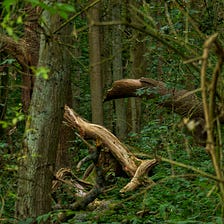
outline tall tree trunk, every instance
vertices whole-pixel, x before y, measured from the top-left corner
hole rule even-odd
[[[51,209],[51,188],[54,170],[55,166],[56,154],[58,143],[60,127],[63,116],[65,100],[65,91],[68,81],[68,74],[65,62],[67,55],[63,46],[58,43],[62,41],[62,35],[69,35],[70,31],[66,30],[60,31],[57,36],[57,42],[52,35],[53,31],[63,22],[58,15],[52,15],[47,11],[43,11],[43,18],[44,24],[43,28],[44,32],[41,37],[39,60],[38,66],[50,69],[47,80],[40,76],[36,78],[30,109],[29,118],[27,121],[24,143],[23,153],[21,156],[21,165],[19,170],[18,187],[18,198],[16,204],[16,214],[17,218],[22,219],[29,217],[36,217],[39,215],[49,212]]]
[[[130,50],[131,73],[131,77],[136,79],[142,77],[146,74],[146,62],[144,56],[146,52],[146,48],[144,40],[144,34],[143,34],[136,30],[132,30],[133,40]],[[131,98],[130,97],[131,111],[131,122],[132,132],[138,132],[140,131],[141,117],[141,99]],[[140,3],[134,3],[137,8],[141,7]]]
[[[113,26],[112,35],[112,41],[113,47],[112,45],[113,61],[113,80],[115,81],[123,78],[122,53],[122,33],[121,29],[122,29],[121,25],[116,25],[118,26]],[[126,131],[127,127],[126,122],[126,110],[124,105],[125,103],[124,99],[120,99],[116,101],[115,102],[116,125],[116,135],[121,139],[125,137],[126,135]],[[113,3],[112,20],[117,21],[121,20],[121,11],[122,1],[118,0],[114,0]]]
[[[101,65],[101,59],[100,54],[101,56],[100,47],[100,31],[98,26],[94,26],[94,22],[99,22],[99,3],[89,9],[88,13],[89,25],[89,47],[90,69],[90,78],[91,98],[92,118],[92,122],[95,123],[99,124],[103,124],[103,110],[102,101],[103,97],[102,88]]]
[[[112,72],[112,39],[111,41],[112,35],[112,27],[110,26],[102,26],[101,29],[101,55],[102,61],[101,70],[103,82],[103,85],[104,89],[108,89],[111,85],[113,81]],[[104,113],[104,126],[111,130],[115,133],[115,129],[113,119],[110,119],[114,117],[114,103],[112,100],[110,103],[106,104],[103,105]],[[102,18],[102,22],[111,21],[112,17],[112,5],[110,0],[104,0],[106,1],[101,1],[101,10],[103,11],[100,13],[105,15]]]
[[[143,40],[144,36],[140,33],[136,31],[133,30],[134,42],[131,47],[130,51],[131,60],[130,58],[131,64],[131,77],[136,78],[136,79],[142,77],[143,77],[146,72],[146,64],[144,59],[145,49],[145,45]],[[131,122],[132,132],[139,132],[141,128],[140,126],[141,124],[141,99],[134,98],[130,98],[131,108]]]
[[[56,170],[58,170],[61,168],[66,167],[70,167],[71,163],[71,158],[68,149],[71,147],[72,143],[72,139],[74,139],[74,131],[66,125],[62,123],[61,125],[59,139],[57,154],[56,159]],[[70,75],[66,81],[65,89],[64,87],[65,101],[66,105],[73,106],[72,102],[73,102],[72,82],[71,77]],[[65,74],[70,74],[72,69],[72,59],[68,49],[65,48],[66,53],[65,51],[66,56],[63,61],[64,71]],[[65,36],[63,39],[66,44],[72,44],[72,40],[71,36]],[[72,24],[68,24],[64,29],[65,33],[70,33],[72,29]]]

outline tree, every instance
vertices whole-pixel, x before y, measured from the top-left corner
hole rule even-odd
[[[103,83],[104,90],[108,88],[111,84],[113,82],[112,71],[112,63],[113,59],[112,50],[112,39],[111,41],[112,35],[112,29],[114,29],[110,26],[102,26],[101,28],[100,26],[101,32],[101,39],[100,37],[101,43],[101,57],[102,61],[101,68]],[[112,118],[114,117],[114,103],[112,102],[107,104],[103,104],[104,114],[104,126],[115,132],[115,126],[114,122]],[[111,21],[112,13],[112,6],[111,1],[107,0],[103,1],[101,1],[101,5],[100,10],[101,8],[100,14],[103,15],[100,22],[104,22]]]
[[[3,45],[3,51],[8,55],[9,55],[17,60],[21,67],[22,85],[23,86],[22,91],[22,101],[23,111],[27,114],[30,103],[33,89],[34,81],[35,77],[34,76],[34,72],[33,67],[37,66],[38,60],[39,44],[40,40],[39,33],[40,32],[39,28],[38,19],[39,19],[40,7],[33,7],[29,4],[24,4],[26,5],[21,4],[22,10],[26,15],[23,26],[24,26],[24,34],[17,42],[16,37],[12,36],[1,33],[0,40]],[[12,15],[15,16],[16,12]],[[10,12],[7,13],[10,15]]]
[[[16,205],[16,216],[20,219],[24,219],[30,217],[36,217],[51,210],[51,189],[55,166],[57,146],[58,146],[59,133],[63,115],[66,94],[64,90],[67,86],[69,81],[69,73],[66,67],[66,62],[67,54],[64,46],[60,44],[71,31],[69,27],[65,27],[60,29],[63,21],[58,14],[51,14],[48,10],[44,10],[42,17],[43,22],[40,46],[39,60],[37,70],[38,71],[33,92],[29,114],[29,117],[26,124],[26,128],[24,140],[23,152],[20,158],[21,161],[18,180],[18,197]],[[56,32],[59,28],[60,32]]]
[[[112,33],[112,51],[113,59],[112,63],[113,79],[114,81],[123,78],[123,66],[122,55],[123,57],[122,51],[123,47],[122,42],[122,31],[123,27],[120,25],[116,25],[118,26],[113,26]],[[115,102],[115,111],[116,123],[115,121],[116,127],[116,135],[121,139],[122,139],[126,136],[127,130],[126,112],[125,101],[122,99],[120,99]],[[122,5],[123,5],[122,1],[121,1],[116,0],[112,2],[112,21],[120,21],[121,19],[121,13]]]
[[[89,9],[88,13],[89,27],[89,48],[90,70],[90,78],[91,98],[92,120],[94,123],[103,124],[103,112],[102,101],[103,97],[102,88],[101,64],[100,39],[100,32],[99,27],[94,25],[95,22],[96,24],[99,20],[99,3]]]
[[[146,37],[143,33],[133,29],[132,32],[132,39],[130,49],[130,61],[131,65],[130,72],[130,77],[134,78],[138,78],[143,77],[146,73],[146,61],[144,55],[146,52],[146,46],[145,41]],[[135,133],[140,131],[141,125],[142,104],[140,99],[136,98],[130,98],[130,102],[131,124],[131,131]],[[142,1],[137,2],[133,1],[132,4],[134,8],[133,10],[130,9],[131,12],[129,13],[132,15],[130,19],[134,23],[138,22],[138,18],[139,18],[143,17],[137,12],[134,11],[139,8],[143,5]]]

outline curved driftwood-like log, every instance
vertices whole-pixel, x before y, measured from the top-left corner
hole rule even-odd
[[[176,113],[181,115],[185,117],[196,118],[204,118],[202,103],[200,99],[195,95],[194,91],[181,90],[173,89],[168,89],[163,82],[148,78],[142,78],[138,79],[126,79],[118,80],[114,82],[112,88],[108,90],[104,102],[114,99],[130,97],[145,97],[149,99],[155,98],[157,96],[161,96],[165,98],[161,104],[165,107],[172,108]],[[142,95],[136,94],[138,89],[150,89],[154,91],[146,92]]]
[[[67,106],[65,106],[65,110],[64,117],[67,122],[69,126],[76,129],[83,138],[91,139],[96,140],[101,142],[103,146],[109,149],[112,154],[120,164],[127,175],[133,178],[131,182],[122,189],[121,192],[126,192],[134,189],[140,185],[144,180],[143,176],[145,176],[152,167],[158,163],[157,159],[147,160],[142,160],[137,158],[134,154],[129,151],[127,147],[118,140],[112,133],[102,126],[90,123],[84,120],[71,109]]]

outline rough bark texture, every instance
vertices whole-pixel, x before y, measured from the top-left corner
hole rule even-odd
[[[109,149],[112,154],[120,164],[125,172],[132,178],[131,182],[122,189],[121,192],[125,192],[134,189],[140,185],[144,180],[143,175],[144,177],[152,167],[157,164],[157,159],[147,160],[142,160],[137,158],[134,154],[130,152],[126,146],[119,141],[117,137],[115,137],[112,133],[102,126],[90,123],[84,120],[79,116],[71,109],[67,105],[65,108],[65,112],[64,116],[69,125],[70,126],[78,130],[79,134],[84,138],[89,139],[93,139],[101,142],[103,147]]]
[[[145,54],[146,54],[148,50],[146,47],[146,35],[143,33],[138,31],[138,30],[133,29],[131,30],[132,34],[132,40],[130,48],[130,66],[131,64],[130,73],[130,78],[137,79],[138,79],[146,74],[146,69],[148,64],[146,60]],[[130,107],[128,104],[128,117],[128,121],[131,125],[130,130],[132,132],[139,132],[141,128],[142,112],[142,106],[141,99],[139,98],[130,98],[129,101]],[[129,8],[126,10],[130,10],[130,13],[127,13],[127,16],[135,23],[139,23],[138,19],[140,16],[141,20],[143,16],[133,11]],[[139,8],[143,5],[143,1],[142,0],[138,1],[132,0],[131,3],[135,8]]]
[[[68,127],[63,124],[61,124],[59,140],[57,153],[56,162],[56,170],[58,170],[61,168],[66,167],[70,167],[71,161],[72,161],[70,153],[68,150],[71,146],[73,143],[72,144],[72,139],[74,139],[74,132]],[[72,107],[73,106],[73,102],[72,83],[71,76],[70,74],[65,84],[64,91],[66,104]],[[64,74],[69,74],[71,73],[73,64],[72,65],[71,55],[68,51],[70,50],[68,49],[65,50],[66,54],[66,58],[65,56],[63,63],[64,69]],[[72,24],[69,24],[62,30],[66,33],[70,34],[73,27]],[[63,37],[64,43],[68,44],[72,44],[72,36],[67,36]]]
[[[26,22],[23,24],[25,25],[24,30],[24,38],[20,41],[24,43],[26,54],[26,59],[25,63],[26,63],[25,67],[23,67],[22,82],[23,87],[22,90],[22,99],[23,109],[25,113],[28,113],[28,110],[30,105],[35,79],[34,73],[36,73],[31,69],[37,66],[38,62],[39,55],[40,37],[40,32],[39,21],[38,23],[40,9],[38,7],[34,8],[32,8],[30,4],[25,9],[28,14],[28,18]]]
[[[122,54],[122,50],[123,46],[122,41],[122,25],[112,26],[112,51],[113,59],[112,64],[113,80],[123,79],[123,71]],[[125,138],[127,129],[127,123],[126,108],[124,99],[120,99],[116,101],[115,102],[115,112],[116,120],[115,118],[116,130],[116,137],[117,135],[121,139]],[[112,20],[116,21],[120,21],[121,19],[121,15],[122,1],[120,0],[115,0],[113,1],[112,2]]]
[[[24,10],[27,14],[26,20],[24,22],[24,36],[18,41],[16,41],[12,38],[3,34],[0,35],[0,42],[2,45],[2,50],[16,59],[22,68],[22,98],[23,110],[27,114],[30,103],[33,89],[34,81],[34,73],[31,67],[36,67],[38,62],[39,53],[40,35],[39,36],[40,31],[38,22],[40,9],[39,7],[32,8],[31,5],[27,5]]]
[[[47,10],[43,14],[44,20],[47,27],[44,34],[42,34],[41,39],[39,59],[39,66],[50,68],[50,71],[48,79],[44,79],[40,76],[36,78],[30,109],[29,118],[27,122],[24,144],[24,151],[21,160],[22,163],[19,171],[18,192],[18,198],[16,206],[16,214],[19,219],[23,219],[29,217],[36,217],[39,215],[49,212],[51,209],[51,191],[52,181],[55,164],[57,147],[58,143],[60,127],[63,115],[65,100],[65,93],[64,88],[66,87],[68,79],[68,72],[63,63],[67,56],[64,51],[64,47],[55,42],[53,37],[49,39],[51,34],[61,23],[62,21],[59,16],[50,14]],[[65,36],[70,34],[62,31]],[[62,37],[59,34],[58,39]],[[45,36],[46,33],[50,36]]]
[[[103,113],[102,100],[103,96],[102,89],[101,65],[100,48],[100,31],[98,26],[93,26],[93,23],[99,21],[99,4],[96,4],[96,5],[89,9],[88,13],[89,19],[89,26],[90,24],[89,33],[89,47],[90,69],[90,78],[91,98],[92,120],[92,122],[99,124],[103,124]]]
[[[101,58],[102,60],[101,69],[104,89],[108,89],[113,81],[112,72],[112,54],[111,56],[112,48],[112,43],[111,39],[112,35],[112,27],[108,26],[102,26],[101,28],[100,26],[101,32]],[[104,125],[111,130],[114,130],[114,124],[113,119],[111,119],[114,115],[114,102],[111,101],[111,102],[106,105],[103,105],[104,113]],[[110,21],[112,17],[112,7],[111,0],[105,0],[100,2],[101,6],[100,7],[101,11],[100,14],[104,14],[104,15],[101,19],[102,22]]]

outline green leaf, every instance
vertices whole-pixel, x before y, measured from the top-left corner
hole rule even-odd
[[[5,60],[1,63],[0,64],[1,65],[8,64],[12,64],[17,61],[14,59],[9,59],[11,58]]]
[[[71,13],[75,11],[75,9],[72,5],[64,3],[56,3],[54,7],[55,11],[55,13],[59,13],[59,14],[62,18],[67,19],[69,14],[70,13]]]
[[[8,11],[10,11],[10,6],[15,5],[17,2],[17,0],[4,0],[2,4],[3,7]]]
[[[23,23],[22,16],[19,16],[17,19],[17,24],[22,24]]]
[[[62,18],[67,19],[68,18],[68,14],[67,13],[63,11],[59,11],[59,14]]]
[[[44,79],[48,79],[48,74],[50,71],[51,70],[45,67],[39,67],[37,68],[31,68],[33,69],[35,74],[36,74],[37,77],[42,77]]]
[[[41,8],[46,10],[51,11],[52,7],[51,7],[43,2],[44,1],[34,0],[27,0],[27,2],[31,3],[33,7],[37,6],[41,7]]]
[[[75,10],[75,9],[72,5],[64,3],[57,3],[57,5],[56,5],[59,10],[66,12],[74,12]]]
[[[51,213],[48,213],[37,217],[37,223],[44,223],[48,220],[51,215]]]
[[[12,124],[15,125],[17,124],[18,120],[17,118],[13,118],[12,120]]]
[[[7,128],[9,124],[7,123],[9,122],[4,121],[0,121],[0,125],[1,125],[3,129]]]

